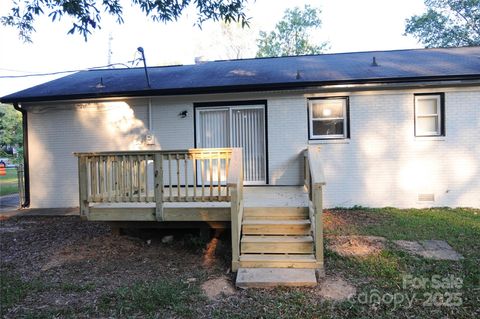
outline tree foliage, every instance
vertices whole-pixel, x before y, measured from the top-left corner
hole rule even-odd
[[[424,0],[425,4],[428,8],[426,12],[421,15],[415,15],[406,20],[405,34],[410,34],[417,38],[426,47],[446,47],[469,46],[480,45],[480,0]]]
[[[311,30],[321,28],[321,22],[320,15],[322,10],[306,5],[303,10],[298,7],[286,10],[281,21],[276,24],[275,30],[268,33],[261,30],[257,42],[258,48],[257,57],[268,57],[311,54],[318,54],[323,52],[329,46],[326,42],[315,44],[310,43],[309,39]]]
[[[17,111],[10,105],[0,104],[0,148],[2,149],[8,147],[15,147],[17,148],[23,145],[22,118],[21,113]]]
[[[9,14],[0,18],[0,22],[4,25],[16,27],[19,32],[19,37],[27,42],[31,42],[31,35],[35,31],[34,24],[36,18],[45,14],[52,19],[52,22],[59,21],[62,17],[67,16],[73,20],[72,27],[68,32],[69,34],[80,33],[86,41],[94,29],[101,29],[101,19],[103,14],[108,14],[115,17],[117,23],[123,23],[123,8],[121,4],[122,0],[15,0]],[[133,5],[139,7],[143,13],[154,21],[165,22],[177,20],[188,6],[195,6],[197,13],[196,25],[200,25],[207,20],[222,20],[228,22],[240,22],[243,26],[248,24],[248,19],[244,11],[246,0],[130,0]]]

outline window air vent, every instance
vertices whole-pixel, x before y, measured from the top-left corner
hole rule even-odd
[[[431,201],[431,202],[435,201],[434,194],[418,194],[418,201]]]

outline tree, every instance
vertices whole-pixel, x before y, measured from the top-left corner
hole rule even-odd
[[[318,54],[323,52],[328,46],[327,42],[320,43],[317,45],[309,43],[309,37],[311,29],[317,29],[321,27],[321,21],[320,16],[322,10],[306,5],[302,11],[299,7],[286,10],[281,21],[276,24],[275,30],[268,33],[261,30],[257,42],[258,48],[257,57],[269,57],[293,55]]]
[[[471,46],[480,45],[480,0],[425,0],[424,2],[427,7],[427,11],[421,15],[415,15],[406,20],[405,34],[412,35],[428,48],[431,47],[444,47]]]
[[[255,51],[254,46],[255,36],[249,29],[242,27],[240,23],[236,23],[234,24],[221,22],[221,39],[223,42],[223,46],[225,51],[225,55],[227,59],[238,59],[245,58],[249,55],[249,51],[254,51],[250,53],[253,55]]]
[[[0,150],[7,151],[7,153],[14,147],[18,149],[23,147],[22,115],[11,106],[10,105],[0,104]]]
[[[0,18],[0,22],[6,26],[12,26],[18,29],[20,38],[27,42],[31,42],[31,36],[34,31],[34,22],[37,17],[47,14],[53,22],[58,21],[64,16],[68,16],[73,19],[72,27],[68,32],[69,34],[78,33],[82,35],[86,41],[94,29],[101,29],[101,15],[107,13],[115,18],[117,23],[123,23],[123,6],[119,3],[123,0],[24,0],[20,1],[15,0],[9,14]],[[246,0],[130,0],[132,4],[138,7],[149,17],[154,21],[165,22],[177,20],[185,9],[191,5],[195,5],[197,12],[197,19],[196,24],[200,26],[205,20],[217,20],[240,22],[243,26],[248,25],[248,19],[244,13]]]
[[[224,21],[206,26],[205,30],[209,35],[208,39],[202,39],[202,41],[197,41],[195,52],[200,57],[209,60],[239,59],[253,57],[256,52],[256,46],[255,44],[256,36],[250,28],[246,27],[242,27],[240,23],[225,23]]]

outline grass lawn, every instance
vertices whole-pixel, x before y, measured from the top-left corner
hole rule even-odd
[[[17,172],[16,168],[7,168],[6,171],[6,175],[4,176],[0,176],[0,196],[17,193],[18,191],[18,187]]]
[[[270,290],[237,290],[234,294],[209,301],[202,292],[201,284],[210,278],[227,274],[229,250],[217,254],[225,259],[212,269],[204,268],[195,256],[201,256],[205,251],[192,249],[192,240],[170,246],[161,243],[138,246],[133,253],[124,247],[132,237],[124,237],[121,242],[109,246],[108,241],[102,238],[98,229],[93,232],[95,247],[91,249],[101,251],[101,257],[90,257],[81,262],[76,255],[66,255],[66,259],[76,262],[38,273],[43,264],[36,264],[30,252],[18,254],[13,246],[5,255],[16,255],[2,270],[1,304],[7,318],[24,317],[31,318],[72,317],[185,318],[444,318],[480,318],[480,209],[449,209],[445,208],[400,210],[391,208],[377,209],[362,208],[353,210],[328,210],[324,215],[326,242],[337,235],[369,235],[387,237],[385,248],[378,254],[365,257],[343,257],[328,249],[324,250],[327,277],[341,278],[357,288],[355,297],[340,303],[319,298],[319,288],[282,288]],[[465,258],[458,261],[443,261],[426,259],[400,251],[392,240],[408,240],[434,239],[446,241]],[[34,231],[45,231],[46,226],[39,225],[24,238],[34,237],[22,246],[22,237],[16,234],[15,246],[30,247],[37,242]],[[75,295],[75,302],[61,306],[55,303],[45,306],[49,301],[49,293],[59,300],[68,295]],[[57,227],[50,240],[64,243],[58,223],[48,222]],[[79,242],[86,241],[86,234],[76,235],[81,229],[64,234],[69,241],[76,241],[70,236],[83,236]],[[223,248],[230,246],[228,232],[223,240]],[[123,280],[114,286],[116,273]],[[45,247],[46,235],[42,232],[42,247]],[[79,255],[85,248],[79,247],[74,249]],[[115,250],[112,256],[107,258],[110,250]],[[72,224],[69,229],[80,227]],[[60,250],[59,257],[66,254]],[[78,225],[93,225],[89,222]],[[17,227],[13,221],[10,227]],[[59,251],[57,246],[53,252]]]

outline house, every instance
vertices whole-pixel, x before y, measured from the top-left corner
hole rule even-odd
[[[321,207],[350,207],[356,205],[375,207],[480,206],[480,47],[363,52],[206,62],[199,64],[148,68],[149,82],[144,68],[92,70],[77,73],[3,97],[2,103],[11,103],[24,114],[28,143],[29,207],[78,207],[78,197],[84,214],[103,220],[118,220],[120,208],[112,206],[114,202],[142,202],[146,205],[134,219],[171,220],[191,220],[178,210],[194,203],[202,190],[200,201],[223,217],[194,217],[204,220],[233,220],[233,216],[219,203],[232,201],[232,213],[243,209],[241,185],[245,184],[245,200],[258,196],[256,207],[263,207],[262,201],[279,201],[266,205],[273,207],[288,206],[287,215],[299,209],[309,217],[308,200],[321,212]],[[321,241],[308,246],[292,253],[311,253],[321,249]],[[234,242],[246,235],[241,215],[235,223],[238,231]],[[130,220],[133,206],[123,206],[122,220]],[[311,194],[306,200],[298,186],[305,184]],[[247,251],[250,244],[247,239],[238,249]],[[261,249],[252,249],[252,255],[269,247],[265,242]],[[317,257],[315,267],[323,267],[323,261]],[[301,263],[300,256],[293,264]]]

